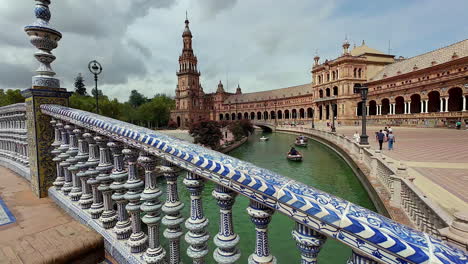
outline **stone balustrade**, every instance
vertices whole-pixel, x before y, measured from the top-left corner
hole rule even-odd
[[[40,107],[43,114],[52,116],[58,142],[53,143],[53,151],[56,156],[56,185],[49,189],[49,196],[74,217],[90,226],[104,236],[107,251],[120,263],[181,263],[180,243],[183,236],[189,246],[186,253],[194,263],[236,263],[241,253],[237,246],[242,240],[234,231],[232,210],[237,194],[250,198],[250,203],[246,210],[253,223],[252,232],[256,233],[255,248],[242,254],[249,254],[249,263],[276,263],[275,252],[271,252],[269,245],[268,226],[274,213],[287,215],[295,224],[291,239],[295,239],[303,263],[316,263],[320,255],[320,250],[328,238],[339,241],[352,249],[348,263],[466,263],[468,259],[467,253],[448,244],[435,236],[405,226],[376,213],[314,188],[243,161],[145,128],[87,112],[58,105],[44,105]],[[346,138],[318,131],[308,131],[337,144],[350,147],[364,163],[375,164],[375,159],[380,159],[349,142]],[[204,203],[216,201],[219,208],[220,223],[210,222],[204,214]],[[190,195],[189,215],[182,215],[181,210],[184,205],[179,199],[178,192],[179,188],[187,188]],[[430,217],[421,217],[432,207],[420,207],[410,204],[415,211],[415,221],[426,223],[433,221]],[[212,194],[215,200],[203,200],[203,194],[205,181],[212,181],[217,186]],[[402,178],[400,191],[408,194],[409,199],[401,199],[401,204],[416,201],[406,186],[412,183]],[[168,184],[166,190],[161,189],[155,179],[157,174],[163,176]],[[216,235],[207,233],[207,225],[219,225],[219,231]],[[179,170],[185,171],[184,186],[178,186]],[[208,242],[212,238],[217,248],[209,255]],[[162,247],[161,239],[168,239],[169,248]],[[162,192],[167,192],[165,201],[160,200]],[[435,229],[445,222],[441,221],[438,225],[434,224]],[[73,186],[70,191],[62,186]],[[186,226],[185,236],[181,225]]]
[[[375,177],[384,187],[385,194],[380,197],[390,197],[390,206],[401,209],[406,215],[411,222],[418,230],[439,238],[445,240],[453,242],[466,250],[468,247],[468,225],[463,227],[463,231],[459,231],[459,235],[454,235],[448,231],[454,222],[465,220],[456,219],[445,211],[436,203],[422,193],[413,183],[407,172],[406,166],[402,163],[396,164],[378,150],[370,150],[368,146],[362,146],[351,139],[342,135],[326,131],[302,127],[293,128],[289,126],[281,126],[276,129],[286,131],[297,132],[323,139],[346,151],[356,164],[360,164],[363,169],[367,171],[366,175],[371,182]]]
[[[26,108],[24,102],[16,104],[0,107],[0,164],[14,171],[18,174],[30,181],[29,160],[27,136],[26,117]]]

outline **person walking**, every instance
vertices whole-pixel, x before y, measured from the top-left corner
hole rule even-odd
[[[358,143],[360,142],[360,136],[358,132],[356,131],[353,136],[353,138],[357,144]]]
[[[391,132],[389,132],[388,137],[388,150],[393,150],[393,145],[395,142],[395,137],[393,133]]]
[[[384,134],[381,129],[377,134],[377,139],[379,143],[379,149],[382,150],[382,146],[385,138],[385,134]]]

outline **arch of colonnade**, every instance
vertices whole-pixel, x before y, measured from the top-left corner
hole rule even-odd
[[[425,91],[421,91],[410,93],[404,95],[390,96],[383,96],[376,98],[371,96],[368,100],[367,108],[367,112],[369,116],[378,115],[387,115],[410,114],[444,112],[451,112],[468,111],[468,89],[457,86],[452,86],[454,87],[437,89],[436,88]],[[358,116],[361,116],[362,108],[358,101],[356,105],[356,112]]]
[[[312,106],[307,107],[296,107],[286,108],[268,109],[259,110],[231,111],[219,113],[218,120],[238,120],[242,119],[259,120],[296,120],[300,119],[309,120],[312,118],[313,114]]]

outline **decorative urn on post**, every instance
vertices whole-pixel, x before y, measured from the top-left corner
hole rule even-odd
[[[36,71],[37,75],[32,78],[32,87],[37,87],[60,88],[60,83],[58,79],[54,78],[55,74],[50,64],[57,58],[50,52],[57,47],[58,41],[62,38],[62,34],[58,31],[49,26],[49,22],[51,15],[49,8],[50,0],[35,0],[36,4],[34,12],[37,19],[33,24],[25,27],[24,29],[30,39],[30,41],[38,50],[34,55],[39,62],[39,67]]]
[[[58,46],[58,41],[62,38],[62,34],[58,31],[49,26],[49,22],[51,15],[49,8],[51,0],[35,0],[35,6],[34,13],[37,20],[31,25],[25,26],[24,29],[30,39],[30,41],[37,49],[33,56],[39,61],[39,66],[36,71],[36,75],[32,77],[32,87],[21,92],[25,98],[27,118],[29,157],[31,180],[31,187],[36,196],[43,197],[47,196],[48,189],[54,181],[55,177],[55,169],[51,166],[53,157],[48,147],[53,141],[53,128],[50,124],[50,117],[41,113],[40,109],[40,105],[45,104],[52,104],[68,106],[68,99],[71,93],[60,87],[60,83],[59,79],[55,78],[55,73],[51,67],[51,63],[57,58],[50,52]]]

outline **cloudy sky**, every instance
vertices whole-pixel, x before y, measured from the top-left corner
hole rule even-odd
[[[390,1],[368,0],[326,0],[102,0],[52,0],[51,9],[52,14],[51,25],[63,33],[63,38],[53,53],[58,57],[53,66],[64,88],[73,89],[73,79],[79,72],[83,73],[88,88],[93,86],[92,77],[86,67],[90,60],[96,59],[102,63],[104,70],[100,77],[101,87],[106,95],[127,101],[130,90],[136,89],[149,97],[159,92],[173,95],[177,81],[175,73],[178,68],[178,57],[182,48],[181,35],[184,27],[185,11],[188,11],[193,38],[193,46],[199,62],[199,69],[202,73],[201,80],[205,92],[214,92],[218,81],[229,82],[228,90],[233,91],[239,82],[244,92],[250,92],[278,88],[307,83],[311,79],[310,70],[316,50],[322,59],[333,59],[341,53],[341,45],[346,35],[352,44],[360,45],[363,39],[367,45],[386,52],[390,41],[391,53],[400,56],[414,56],[467,38],[466,14],[468,0],[394,0]],[[34,0],[0,0],[0,48],[2,52],[0,63],[0,88],[28,88],[37,63],[33,57],[34,50],[23,30],[23,26],[32,23],[35,19],[33,14]]]

